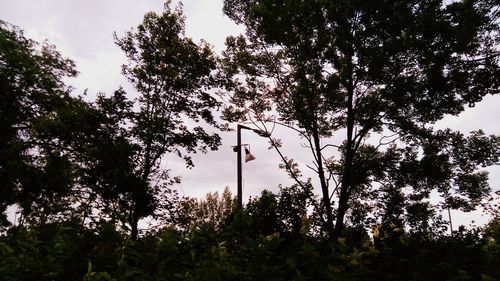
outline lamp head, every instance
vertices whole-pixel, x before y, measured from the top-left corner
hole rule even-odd
[[[252,155],[248,149],[246,147],[245,149],[245,162],[251,161],[256,159],[256,157]]]

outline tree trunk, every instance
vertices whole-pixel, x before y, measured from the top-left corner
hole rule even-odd
[[[341,189],[340,187],[339,205],[337,211],[336,221],[335,225],[334,236],[337,241],[340,236],[344,226],[344,218],[349,206],[348,207],[348,202],[350,195],[351,182],[353,161],[354,159],[353,141],[352,141],[351,137],[348,137],[346,152],[345,156],[344,169],[342,174]],[[352,135],[352,125],[349,129],[348,125],[348,135]]]
[[[354,159],[355,147],[354,135],[353,135],[355,123],[355,114],[353,106],[354,89],[353,72],[353,65],[352,61],[353,53],[352,47],[348,49],[348,58],[347,69],[348,79],[346,87],[347,89],[347,99],[346,103],[347,113],[347,117],[346,128],[347,132],[345,153],[340,192],[339,201],[334,232],[334,239],[337,240],[340,238],[344,225],[344,217],[349,207],[348,204],[350,193],[352,172],[352,168]]]
[[[138,237],[138,218],[136,208],[134,205],[131,212],[132,212],[130,221],[131,231],[131,239],[135,241]]]
[[[138,236],[138,223],[137,219],[133,219],[133,221],[131,223],[131,239],[133,240],[137,240]]]
[[[313,127],[313,135],[312,133],[315,148],[318,167],[318,174],[322,191],[323,202],[327,218],[326,225],[325,227],[330,239],[334,238],[334,233],[333,216],[331,203],[330,199],[330,195],[323,168],[321,148],[320,143],[320,139],[318,130],[316,122]]]

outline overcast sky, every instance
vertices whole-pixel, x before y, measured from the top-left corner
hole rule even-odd
[[[0,19],[20,27],[24,30],[26,36],[37,41],[49,40],[62,54],[74,60],[80,73],[78,77],[67,82],[75,88],[75,94],[80,94],[87,88],[90,99],[98,92],[110,93],[121,85],[133,94],[132,89],[120,73],[120,67],[126,60],[122,52],[114,43],[112,33],[116,32],[119,36],[139,24],[144,14],[150,11],[162,12],[164,2],[151,0],[16,0],[0,0]],[[223,143],[218,151],[194,157],[196,167],[190,170],[184,169],[181,161],[174,158],[165,159],[164,164],[172,168],[174,174],[180,174],[184,182],[178,188],[181,194],[191,196],[201,196],[208,192],[221,191],[228,185],[235,193],[236,179],[236,155],[230,148],[236,141],[236,133],[222,133]],[[214,46],[215,51],[219,53],[224,47],[225,36],[241,33],[243,29],[235,25],[222,14],[222,0],[184,0],[184,13],[186,17],[186,34],[193,38],[195,42],[204,39]],[[244,198],[257,195],[265,188],[277,191],[278,184],[288,185],[292,183],[282,170],[278,170],[279,158],[273,150],[268,150],[269,145],[265,139],[255,136],[252,132],[244,131],[242,136],[243,142],[251,144],[251,152],[258,158],[254,161],[244,164]],[[448,118],[438,123],[438,127],[448,127],[461,130],[466,133],[481,128],[488,134],[500,134],[500,97],[486,97],[481,103],[457,117]],[[284,139],[284,150],[287,155],[303,163],[310,162],[308,151],[300,147],[300,140],[284,129],[276,129],[273,136]],[[500,168],[490,168],[490,182],[494,190],[500,189]],[[465,224],[472,218],[478,221],[484,221],[477,212],[472,215],[466,215],[456,212],[453,219]]]

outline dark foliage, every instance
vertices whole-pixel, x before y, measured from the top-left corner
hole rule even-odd
[[[225,221],[218,230],[210,226],[211,222],[198,223],[188,230],[179,229],[172,225],[147,234],[134,242],[110,224],[101,225],[98,229],[91,230],[71,221],[31,227],[14,227],[0,237],[0,270],[3,280],[96,280],[417,280],[496,280],[500,277],[497,267],[500,246],[497,239],[498,219],[494,220],[484,229],[472,230],[460,229],[450,236],[427,237],[410,233],[401,228],[387,227],[370,235],[364,231],[364,238],[359,240],[342,239],[335,243],[308,231],[307,219],[302,219],[301,228],[306,229],[296,234],[294,229],[284,227],[289,211],[281,209],[283,196],[264,191],[261,197],[255,198],[243,211],[235,211],[223,217]],[[261,215],[270,210],[277,211],[274,215]]]
[[[25,38],[21,30],[0,21],[0,280],[421,280],[500,280],[500,217],[491,195],[484,168],[500,162],[500,140],[496,135],[488,136],[479,130],[466,135],[449,129],[435,130],[428,125],[448,114],[457,114],[489,94],[499,93],[498,2],[488,0],[443,2],[439,1],[283,1],[225,0],[225,14],[248,28],[246,36],[230,37],[223,57],[219,61],[205,42],[197,44],[185,35],[181,6],[173,10],[167,0],[163,14],[147,13],[138,28],[114,39],[129,59],[122,71],[138,92],[134,100],[121,88],[110,95],[100,93],[94,101],[69,95],[71,89],[62,81],[77,74],[72,61],[62,57],[52,45],[37,43]],[[265,122],[267,112],[279,113],[278,122],[295,129],[311,146],[321,187],[321,197],[314,194],[311,180],[300,180],[296,163],[282,155],[284,166],[297,183],[289,187],[280,186],[277,194],[266,190],[239,209],[228,187],[222,194],[210,193],[203,199],[179,198],[168,186],[179,182],[160,161],[173,155],[194,166],[189,154],[218,148],[221,139],[207,129],[220,127],[214,113],[221,104],[212,94],[213,88],[224,85],[232,95],[232,105],[225,109],[226,118],[237,121],[250,112]],[[435,190],[443,197],[443,208],[470,211],[481,205],[495,217],[485,227],[467,230],[463,226],[447,235],[447,226],[428,199]],[[369,141],[370,134],[396,133],[397,138],[373,146]],[[153,217],[160,226],[140,233],[140,220]],[[346,132],[346,139],[338,145],[322,143],[336,132]],[[21,217],[12,224],[6,217],[9,206],[18,209]],[[333,146],[339,150],[334,156],[325,154]],[[279,141],[271,138],[272,146],[279,151]]]
[[[5,211],[8,207],[14,204],[18,204],[25,214],[36,216],[42,221],[46,220],[46,216],[37,215],[42,210],[47,214],[53,214],[55,209],[63,208],[68,202],[61,199],[63,194],[71,193],[72,176],[70,172],[70,161],[56,149],[39,154],[38,151],[45,151],[47,140],[39,136],[40,130],[38,125],[61,108],[66,106],[71,100],[68,94],[69,88],[62,82],[64,77],[72,77],[77,73],[71,60],[63,58],[60,53],[56,51],[55,47],[46,43],[40,44],[25,38],[21,30],[0,21],[0,229],[7,224]]]
[[[311,153],[312,169],[317,175],[317,190],[321,191],[323,210],[323,231],[333,239],[339,239],[346,221],[357,206],[374,207],[366,198],[381,196],[389,189],[393,195],[404,189],[412,191],[410,202],[401,208],[423,209],[421,202],[434,190],[442,196],[447,208],[473,210],[489,192],[486,173],[477,169],[498,162],[500,146],[498,136],[486,136],[479,131],[466,136],[451,130],[435,130],[431,125],[448,115],[457,115],[481,100],[484,96],[498,94],[500,85],[499,20],[499,2],[488,0],[454,1],[433,0],[429,1],[352,1],[340,0],[326,1],[224,0],[224,13],[247,29],[244,35],[228,37],[221,61],[220,75],[226,79],[226,95],[231,103],[224,109],[224,117],[231,121],[256,121],[263,126],[274,123],[293,129],[305,142]],[[300,185],[305,181],[298,176],[296,163],[280,153],[288,171]],[[274,147],[279,150],[280,140],[271,140]],[[357,219],[370,219],[358,212]]]

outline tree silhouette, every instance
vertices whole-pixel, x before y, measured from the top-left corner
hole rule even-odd
[[[134,159],[135,172],[141,181],[134,187],[136,194],[144,194],[165,177],[165,170],[160,163],[163,156],[167,154],[175,154],[184,159],[188,167],[194,166],[191,158],[185,153],[205,152],[208,148],[214,150],[220,145],[220,137],[216,134],[210,134],[205,131],[206,126],[196,125],[199,121],[212,126],[217,125],[212,113],[220,104],[207,90],[214,82],[212,72],[215,68],[215,60],[209,46],[204,43],[197,45],[184,35],[184,22],[180,6],[173,11],[169,6],[171,2],[167,1],[164,12],[160,15],[153,13],[146,14],[143,21],[135,31],[128,32],[124,37],[115,39],[117,43],[127,56],[129,63],[123,67],[123,72],[139,93],[137,109],[132,120],[131,136],[134,144],[139,147]],[[140,199],[132,195],[129,221],[133,237],[137,237],[137,222],[145,214],[140,211],[143,204]]]
[[[495,1],[486,0],[453,2],[439,1],[279,1],[225,0],[224,13],[247,29],[245,36],[229,37],[222,61],[222,75],[229,78],[226,85],[232,104],[225,109],[226,120],[245,120],[249,115],[256,121],[281,123],[292,128],[309,144],[322,195],[325,219],[324,228],[334,240],[340,237],[351,202],[374,191],[382,193],[389,179],[397,188],[410,187],[421,196],[417,201],[427,198],[432,190],[438,190],[447,200],[448,207],[457,208],[451,194],[458,193],[464,195],[458,200],[467,205],[467,199],[473,207],[488,191],[485,172],[476,173],[474,168],[498,162],[498,137],[486,137],[479,131],[467,137],[450,130],[435,131],[431,125],[447,115],[456,115],[478,102],[486,95],[499,93],[499,7]],[[343,135],[343,141],[335,144],[330,137]],[[294,164],[284,157],[286,167],[291,168]],[[373,181],[384,181],[382,190]],[[335,198],[336,208],[332,207],[331,198]],[[401,180],[394,178],[397,170]]]
[[[43,124],[47,117],[53,115],[59,108],[67,106],[71,99],[68,94],[70,89],[63,81],[65,77],[74,77],[77,73],[71,60],[62,57],[55,47],[47,43],[39,44],[25,37],[21,30],[0,20],[0,227],[8,225],[5,212],[8,207],[18,203],[24,218],[31,214],[41,214],[40,219],[45,220],[49,214],[60,211],[62,207],[70,203],[61,199],[61,195],[71,193],[72,178],[69,160],[56,150],[47,147],[49,141],[39,134],[43,129]]]

